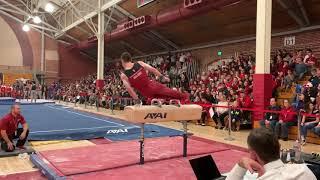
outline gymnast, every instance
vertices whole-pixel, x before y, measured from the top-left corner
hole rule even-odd
[[[187,103],[189,100],[189,93],[182,93],[178,91],[169,88],[163,84],[159,83],[160,82],[152,81],[148,76],[147,71],[155,75],[163,82],[170,82],[169,78],[163,75],[155,68],[141,61],[134,63],[132,61],[131,55],[126,52],[121,55],[121,61],[124,71],[120,75],[122,81],[128,92],[134,100],[139,100],[138,96],[134,89],[138,91],[144,98],[149,99],[160,99],[169,100],[174,99],[179,100],[183,103]]]

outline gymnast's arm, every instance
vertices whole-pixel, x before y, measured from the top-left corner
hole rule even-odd
[[[140,98],[138,96],[130,84],[128,78],[125,74],[124,74],[122,72],[120,76],[124,86],[125,86],[128,92],[132,98],[136,100]]]
[[[148,64],[145,63],[141,61],[138,61],[139,64],[144,67],[147,71],[151,72],[155,75],[159,77],[162,77],[163,76],[157,69],[153,67]]]
[[[145,63],[141,61],[138,61],[139,64],[145,68],[145,70],[146,70],[152,73],[157,76],[160,80],[160,81],[164,80],[166,82],[170,82],[170,79],[167,77],[161,74],[157,69],[153,67],[148,64]]]

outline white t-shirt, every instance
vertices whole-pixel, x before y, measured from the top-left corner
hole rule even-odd
[[[257,180],[316,180],[315,176],[309,168],[304,164],[284,164],[280,159],[275,161],[274,161],[264,165],[265,172],[262,176],[257,178]],[[247,170],[241,167],[237,164],[236,164],[227,177],[226,180],[242,180],[246,174]]]

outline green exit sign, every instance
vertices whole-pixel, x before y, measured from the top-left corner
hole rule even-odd
[[[217,55],[220,56],[222,56],[222,51],[218,51]]]

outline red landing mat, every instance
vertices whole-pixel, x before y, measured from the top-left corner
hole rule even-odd
[[[112,143],[112,141],[108,139],[102,138],[98,138],[100,139],[93,139],[89,141],[97,145],[104,144],[108,144]]]
[[[46,180],[47,178],[42,175],[39,171],[31,171],[33,172],[29,172],[14,174],[12,174],[4,176],[0,176],[0,180]]]
[[[178,158],[148,163],[144,165],[136,165],[125,167],[96,172],[71,176],[68,177],[68,179],[77,180],[88,180],[86,179],[95,180],[107,179],[118,180],[128,180],[126,179],[137,180],[149,179],[156,180],[177,180],[175,179],[184,180],[197,180],[193,172],[192,168],[189,163],[189,159],[195,158],[200,156],[192,156],[187,158]],[[242,151],[234,150],[226,150],[210,154],[217,164],[219,169],[222,173],[229,172],[232,168],[239,160],[241,157],[248,156],[248,153]],[[201,156],[205,155],[200,155]]]
[[[40,152],[40,155],[44,157],[54,167],[65,176],[92,172],[105,170],[115,168],[124,167],[137,164],[139,161],[139,143],[136,141],[125,141],[115,143],[84,147],[69,149],[48,151]],[[168,159],[182,156],[182,145],[183,141],[182,137],[166,137],[162,138],[158,138],[146,139],[145,148],[145,159],[147,165],[149,162]],[[192,156],[217,152],[224,151],[230,149],[226,145],[219,143],[208,143],[192,139],[188,139],[188,156]]]

